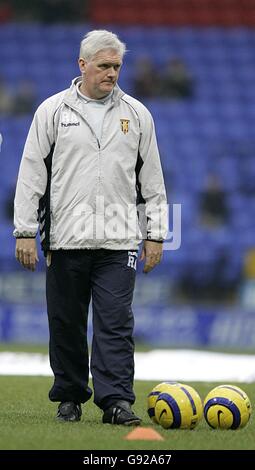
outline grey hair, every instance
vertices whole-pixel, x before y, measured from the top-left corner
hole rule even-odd
[[[113,49],[123,58],[126,51],[126,45],[122,42],[121,42],[116,34],[106,30],[94,30],[87,33],[84,37],[80,45],[80,57],[86,60],[90,60],[94,56],[100,51],[104,49]]]

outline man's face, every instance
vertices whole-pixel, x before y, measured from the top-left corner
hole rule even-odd
[[[88,61],[81,58],[79,60],[80,71],[82,72],[83,76],[82,90],[85,95],[93,99],[100,99],[108,95],[112,90],[117,81],[122,63],[121,57],[114,49],[108,49],[100,51]]]

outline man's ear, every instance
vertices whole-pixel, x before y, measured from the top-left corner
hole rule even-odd
[[[78,60],[79,68],[81,72],[81,73],[85,73],[86,71],[86,67],[87,63],[84,58],[79,58]]]

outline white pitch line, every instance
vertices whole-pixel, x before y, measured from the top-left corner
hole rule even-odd
[[[242,355],[189,350],[153,350],[153,351],[142,353],[138,351],[135,355],[135,380],[142,380],[169,381],[173,380],[184,381],[204,381],[208,382],[212,381],[227,382],[251,382],[255,381],[255,355]],[[49,363],[48,355],[28,353],[0,352],[0,375],[52,376],[52,372]]]

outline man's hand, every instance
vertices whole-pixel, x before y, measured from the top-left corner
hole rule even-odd
[[[36,242],[35,238],[20,238],[16,240],[16,249],[15,253],[16,259],[20,262],[23,267],[32,271],[34,271],[36,266],[36,262],[38,262],[39,261],[37,251]]]
[[[145,259],[145,263],[144,267],[143,272],[146,273],[150,272],[156,265],[160,263],[162,256],[163,243],[153,241],[145,240],[144,243],[141,255],[139,260],[142,261]]]

